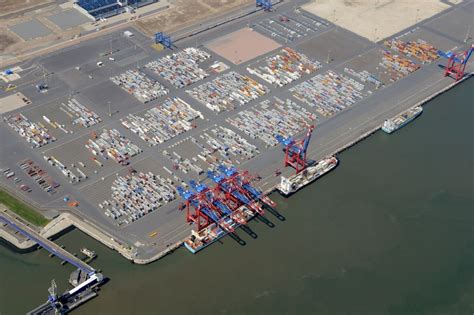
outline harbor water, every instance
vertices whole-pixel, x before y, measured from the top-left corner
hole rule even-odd
[[[245,247],[228,237],[195,255],[182,248],[164,259],[146,266],[133,265],[117,254],[76,230],[62,236],[56,241],[77,254],[83,246],[95,251],[99,257],[91,264],[111,279],[101,290],[98,297],[77,310],[75,314],[366,314],[472,314],[474,310],[474,131],[474,80],[471,79],[427,104],[422,115],[402,129],[389,136],[381,131],[339,155],[340,165],[331,173],[287,199],[274,195],[280,219],[271,214],[266,215],[271,224],[256,220],[249,225],[255,236],[238,229],[237,234],[246,242]],[[44,250],[23,254],[17,253],[4,246],[0,246],[0,315],[22,314],[46,300],[50,280],[55,278],[61,291],[66,289],[71,266],[61,266],[57,258],[50,258]]]

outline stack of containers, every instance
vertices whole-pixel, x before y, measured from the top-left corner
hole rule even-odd
[[[317,112],[326,117],[330,116],[352,105],[364,97],[363,91],[365,87],[363,84],[355,80],[344,75],[335,73],[331,69],[325,73],[317,75],[311,79],[301,83],[298,85],[290,89],[294,97],[311,106],[315,107]]]
[[[405,42],[401,40],[397,39],[393,39],[384,41],[384,45],[389,48],[402,54],[409,57],[414,57],[424,64],[425,63],[431,63],[439,58],[438,51],[435,47],[425,41],[419,39],[416,41],[411,41]]]
[[[55,194],[60,186],[59,184],[53,181],[52,177],[37,164],[33,161],[29,159],[18,162],[18,164],[21,169],[36,182],[38,186],[39,186],[46,192],[51,195]]]
[[[133,114],[129,114],[126,118],[121,120],[123,126],[139,136],[143,140],[152,146],[162,143],[172,138],[193,128],[194,126],[191,122],[199,117],[203,119],[201,112],[194,110],[190,105],[179,98],[168,98],[160,105],[146,111],[143,117]]]
[[[59,110],[61,110],[72,119],[72,124],[81,126],[85,128],[95,125],[101,122],[102,120],[96,113],[90,110],[79,102],[74,98],[68,100],[66,104],[63,103]]]
[[[191,90],[187,90],[186,92],[210,109],[219,113],[228,110],[232,110],[239,106],[246,104],[268,93],[269,92],[268,88],[247,76],[244,76],[235,72],[229,72],[209,82],[203,84]]]
[[[420,65],[415,64],[415,63],[408,59],[398,55],[394,55],[388,51],[384,50],[383,52],[382,62],[378,64],[388,71],[390,77],[390,81],[394,82],[402,78],[419,69]]]
[[[321,64],[317,61],[311,60],[303,54],[298,53],[290,48],[283,48],[279,53],[266,59],[265,60],[263,66],[251,67],[246,68],[250,73],[259,77],[271,84],[278,87],[281,87],[299,79],[305,75],[313,73],[321,68]]]
[[[353,76],[360,80],[361,82],[366,83],[370,83],[374,85],[375,85],[376,89],[378,89],[384,85],[382,81],[375,75],[365,70],[358,72],[350,68],[344,67],[344,72]]]
[[[209,75],[204,70],[199,67],[199,64],[211,57],[208,53],[199,49],[190,47],[192,48],[187,48],[175,54],[166,56],[156,61],[148,63],[145,67],[153,71],[158,75],[165,79],[177,88],[183,88],[201,80],[207,77]]]
[[[124,176],[120,176],[115,179],[111,187],[112,195],[110,200],[106,200],[99,204],[100,208],[104,209],[105,215],[114,220],[118,226],[129,224],[146,215],[158,209],[159,207],[176,199],[175,190],[173,186],[168,181],[162,177],[154,174],[150,172],[146,173],[131,172],[131,174]]]
[[[288,99],[284,101],[276,97],[272,100],[265,100],[256,108],[243,111],[234,116],[227,119],[226,121],[252,138],[261,140],[269,147],[277,145],[276,135],[281,135],[285,137],[292,136],[304,130],[307,125],[316,119],[316,115],[310,112],[305,108]]]
[[[49,143],[56,141],[56,138],[49,133],[48,129],[38,123],[32,122],[22,114],[20,113],[18,114],[12,115],[4,117],[4,121],[16,132],[31,145],[32,148],[36,148],[41,147]]]
[[[115,77],[110,78],[111,81],[129,93],[135,96],[136,99],[143,103],[147,103],[156,99],[163,96],[167,95],[169,91],[163,85],[147,76],[142,72],[138,70],[129,70]]]
[[[105,160],[110,158],[119,163],[123,165],[127,165],[129,158],[137,155],[143,151],[141,149],[119,133],[116,129],[109,129],[111,130],[104,129],[100,135],[97,138],[88,140],[85,146],[92,154],[99,156]]]

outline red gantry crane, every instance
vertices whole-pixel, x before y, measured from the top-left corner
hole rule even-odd
[[[474,51],[474,43],[468,50],[459,52],[458,53],[454,53],[450,51],[448,52],[438,51],[438,55],[444,58],[448,59],[448,63],[445,68],[445,76],[451,76],[457,81],[464,77],[465,72],[464,72],[469,59]]]
[[[285,156],[284,166],[290,166],[295,169],[297,174],[304,170],[308,165],[307,159],[306,155],[310,140],[315,126],[311,124],[308,128],[306,135],[303,139],[296,141],[291,137],[284,138],[283,136],[279,135],[276,136],[276,140],[284,146]]]

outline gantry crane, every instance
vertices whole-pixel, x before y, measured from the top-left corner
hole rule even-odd
[[[259,7],[263,8],[266,11],[271,11],[273,7],[272,1],[270,0],[256,0],[256,6]]]
[[[285,156],[284,167],[289,166],[293,167],[296,171],[298,173],[305,169],[308,165],[307,159],[306,157],[307,151],[314,127],[314,125],[309,125],[306,135],[303,139],[296,141],[291,137],[284,138],[283,136],[277,134],[276,138],[280,144],[284,145]]]
[[[155,34],[155,44],[160,44],[169,49],[172,49],[173,45],[173,43],[171,37],[162,32],[159,32]]]
[[[232,212],[218,201],[214,197],[214,193],[204,184],[200,184],[193,180],[192,179],[189,183],[192,188],[197,192],[196,197],[200,204],[205,206],[200,210],[214,222],[228,232],[231,233],[235,230],[232,226],[232,220],[226,220],[226,218],[230,216]]]
[[[199,203],[196,197],[196,194],[179,186],[178,185],[177,190],[178,194],[184,199],[186,200],[185,206],[186,208],[186,222],[194,222],[198,231],[204,228],[210,224],[210,219],[207,215],[202,212],[203,205]],[[193,212],[191,208],[195,209]]]
[[[238,171],[235,167],[226,167],[223,165],[219,165],[218,168],[219,170],[227,180],[229,184],[228,193],[231,196],[237,197],[237,199],[260,215],[264,215],[264,211],[260,203],[258,202],[261,196],[259,192],[248,185],[255,193],[254,197],[253,193],[244,187],[242,181],[242,173]]]
[[[220,192],[224,193],[226,198],[234,203],[239,204],[238,208],[243,205],[247,206],[258,214],[263,215],[264,212],[260,204],[253,199],[248,192],[240,186],[235,184],[235,179],[239,174],[235,168],[226,168],[224,172],[220,174],[216,171],[209,171],[207,176],[211,179],[216,183],[218,188]],[[221,166],[221,171],[223,168]]]
[[[445,76],[453,76],[456,81],[457,81],[464,77],[464,72],[469,59],[474,51],[474,43],[468,50],[459,52],[458,53],[454,53],[450,51],[448,52],[438,51],[438,55],[449,60],[445,68]]]

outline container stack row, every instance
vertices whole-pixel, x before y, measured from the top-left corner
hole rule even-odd
[[[405,42],[399,39],[393,39],[384,41],[384,45],[389,48],[402,54],[409,57],[413,57],[424,64],[433,62],[439,58],[438,51],[435,47],[425,41],[419,39],[416,41],[411,41]]]
[[[149,77],[141,71],[134,69],[136,70],[128,70],[124,73],[110,78],[111,81],[122,88],[124,90],[131,94],[138,100],[143,103],[147,103],[156,99],[163,96],[167,95],[169,91],[163,85]]]
[[[320,69],[322,65],[317,61],[313,61],[303,54],[297,52],[290,48],[284,48],[275,55],[265,59],[263,65],[258,65],[255,67],[248,67],[247,69],[250,73],[259,77],[269,83],[277,87],[281,87],[299,79],[305,75],[311,74]]]
[[[12,115],[4,117],[4,121],[16,132],[31,145],[32,148],[36,148],[41,147],[49,143],[56,141],[55,137],[51,135],[46,127],[40,123],[36,123],[32,122],[26,117],[20,113],[18,114]]]
[[[199,175],[203,173],[203,169],[212,169],[223,163],[235,164],[239,164],[256,156],[260,153],[257,147],[230,129],[220,126],[218,126],[202,133],[197,137],[190,137],[175,150],[170,153],[166,150],[162,154],[169,159],[173,164],[173,169],[181,171],[186,174],[192,171]],[[177,149],[181,149],[180,151],[185,157],[178,153]]]
[[[98,124],[103,120],[96,113],[90,110],[74,98],[68,100],[64,105],[64,103],[60,106],[60,110],[64,112],[72,121],[72,126],[80,126],[86,128]]]
[[[211,134],[205,133],[199,137],[205,141],[210,148],[214,151],[218,152],[223,158],[229,157],[233,157],[236,159],[236,163],[240,163],[237,159],[247,160],[251,159],[256,156],[260,153],[257,147],[249,142],[245,139],[230,129],[220,126],[212,129],[210,133]]]
[[[128,159],[137,155],[143,151],[128,139],[121,135],[119,131],[115,129],[105,129],[98,135],[94,132],[91,139],[88,140],[85,146],[91,153],[102,158],[102,159],[107,160],[110,158],[120,164],[125,165],[129,164]]]
[[[389,78],[392,83],[402,78],[419,69],[421,65],[418,65],[406,58],[393,54],[385,50],[381,52],[383,53],[382,61],[379,65],[388,71]]]
[[[150,213],[158,209],[159,207],[176,199],[175,189],[169,181],[160,176],[149,172],[147,173],[132,171],[127,176],[120,176],[115,179],[111,187],[112,192],[111,199],[106,200],[99,204],[100,209],[104,209],[105,215],[114,220],[118,226],[129,224]]]
[[[57,190],[60,185],[54,181],[51,176],[38,165],[33,161],[29,159],[25,159],[27,160],[20,161],[18,164],[21,169],[36,182],[38,186],[46,192],[51,195],[56,194]]]
[[[378,89],[384,85],[383,83],[376,75],[365,70],[358,72],[353,69],[345,67],[344,72],[355,77],[359,80],[364,83],[370,83],[374,85],[376,89]]]
[[[198,176],[204,173],[203,169],[198,162],[197,157],[186,158],[173,151],[172,156],[167,150],[163,150],[163,155],[169,159],[173,164],[173,171],[179,170],[186,174],[193,172]],[[164,169],[178,181],[183,182],[174,172],[164,167]]]
[[[278,134],[286,137],[293,136],[301,131],[310,123],[316,119],[316,115],[312,113],[305,108],[288,99],[284,101],[276,97],[273,99],[265,100],[256,108],[243,111],[234,116],[227,119],[227,122],[254,139],[259,139],[265,143],[267,147],[275,146],[278,142],[275,137]]]
[[[363,84],[353,79],[341,74],[338,74],[330,70],[323,74],[319,74],[312,78],[290,89],[294,97],[302,101],[315,108],[317,112],[326,117],[330,116],[352,105],[360,100],[364,97],[363,91],[365,87]]]
[[[80,182],[87,179],[88,177],[81,169],[74,164],[71,164],[70,168],[63,163],[59,161],[56,157],[52,156],[46,156],[45,154],[44,158],[50,165],[56,167],[64,176],[68,178],[69,182],[73,184],[76,183]],[[83,165],[80,165],[84,167],[86,166],[82,163],[79,163]]]
[[[199,117],[203,118],[201,112],[194,110],[190,105],[179,98],[167,98],[162,104],[146,111],[143,117],[138,115],[130,114],[126,118],[121,120],[122,125],[137,135],[151,146],[155,146],[168,140],[195,127],[195,125],[191,122]]]
[[[209,82],[203,84],[191,90],[187,90],[186,92],[210,109],[219,113],[225,111],[234,109],[238,106],[246,104],[268,93],[270,91],[267,87],[248,77],[235,72],[228,72]]]
[[[229,69],[229,66],[223,62],[221,61],[216,61],[209,67],[208,72],[215,74],[218,74],[225,71]]]
[[[182,88],[188,86],[205,78],[209,75],[205,71],[199,67],[199,63],[203,62],[211,57],[211,55],[204,51],[196,48],[191,47],[180,51],[181,52],[166,56],[158,60],[148,63],[145,67],[153,71],[158,75],[162,77],[172,84],[175,88]]]

